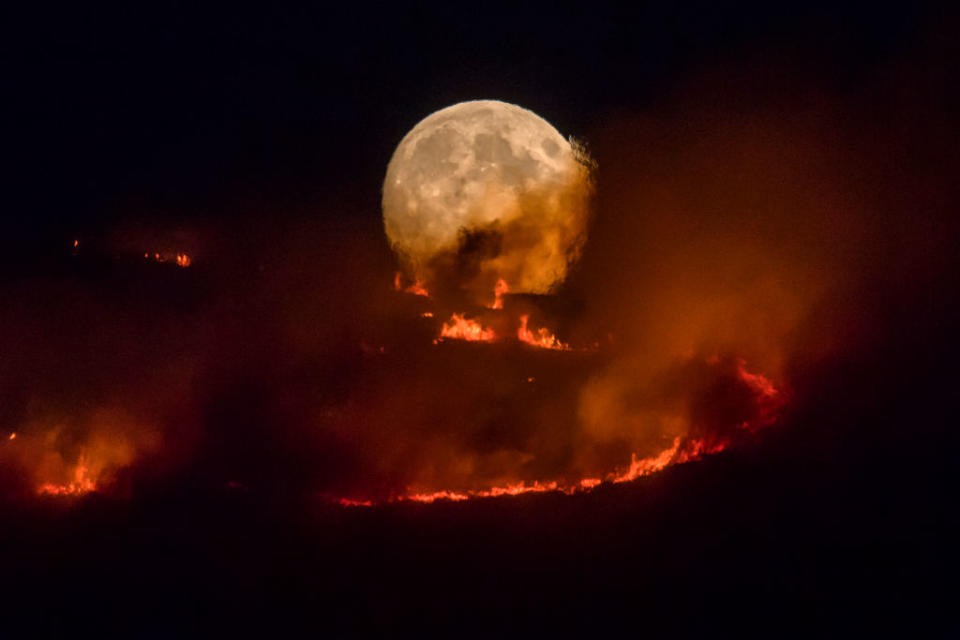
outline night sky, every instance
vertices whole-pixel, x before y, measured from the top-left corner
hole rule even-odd
[[[920,638],[956,635],[956,466],[958,158],[957,14],[917,5],[644,3],[624,8],[452,3],[399,5],[211,6],[171,3],[18,7],[0,20],[4,169],[0,239],[0,432],[29,442],[53,419],[64,451],[97,433],[96,419],[120,421],[138,458],[103,491],[64,501],[36,497],[26,457],[0,450],[0,637],[384,636],[711,635],[838,636],[902,630]],[[381,187],[389,157],[404,134],[429,112],[480,97],[521,104],[585,145],[597,162],[595,213],[583,259],[552,301],[530,301],[574,344],[603,344],[595,357],[532,355],[509,346],[439,345],[415,319],[428,307],[390,290],[397,264],[383,233]],[[470,460],[477,482],[500,477],[498,450],[521,451],[516,480],[599,472],[629,460],[629,447],[651,446],[624,427],[637,415],[698,415],[705,439],[757,418],[755,400],[735,377],[740,358],[773,379],[787,397],[774,425],[714,456],[588,493],[346,508],[328,498],[382,499],[410,483],[467,483],[455,461]],[[612,389],[627,408],[601,412],[617,426],[580,430],[576,399]],[[502,381],[520,371],[542,381],[530,402]],[[193,259],[187,270],[153,261],[152,253],[184,251]],[[689,337],[701,364],[680,363],[675,352]],[[432,394],[445,382],[463,385],[435,403]]]
[[[9,184],[5,228],[35,240],[101,233],[117,222],[137,215],[177,222],[259,216],[261,208],[324,210],[319,203],[346,198],[364,213],[338,212],[337,217],[378,217],[379,187],[389,155],[403,134],[427,113],[461,100],[490,97],[520,104],[546,116],[561,132],[583,136],[613,112],[662,109],[691,80],[719,73],[727,86],[711,98],[763,103],[787,102],[818,92],[838,101],[868,91],[878,76],[906,60],[923,58],[924,74],[948,74],[948,29],[935,12],[906,8],[751,5],[730,9],[708,3],[640,5],[623,10],[493,6],[475,10],[456,6],[271,8],[246,6],[202,8],[162,2],[131,8],[26,10],[8,21],[4,43],[4,97]]]

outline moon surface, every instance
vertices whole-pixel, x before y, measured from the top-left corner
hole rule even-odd
[[[578,256],[585,237],[590,184],[587,156],[540,116],[519,106],[494,100],[478,100],[459,103],[439,110],[419,122],[399,143],[389,163],[383,187],[383,212],[386,235],[409,273],[429,282],[444,265],[465,265],[463,286],[489,287],[496,279],[504,279],[512,292],[546,293],[565,277],[568,266]]]

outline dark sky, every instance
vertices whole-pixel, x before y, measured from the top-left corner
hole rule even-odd
[[[0,203],[0,423],[14,425],[36,408],[86,407],[128,397],[130,408],[170,424],[164,440],[194,451],[186,472],[146,469],[138,501],[94,497],[75,512],[25,508],[0,528],[0,547],[18,621],[34,633],[143,635],[146,630],[209,637],[259,621],[264,635],[303,624],[325,630],[324,604],[337,635],[349,635],[358,621],[385,636],[428,620],[462,636],[490,624],[490,635],[509,636],[518,614],[534,638],[547,627],[597,636],[605,614],[636,635],[649,615],[669,630],[705,636],[719,615],[789,633],[798,619],[823,631],[835,617],[887,630],[884,614],[902,605],[904,627],[922,636],[921,620],[952,630],[955,574],[956,342],[956,105],[956,18],[930,6],[772,1],[760,3],[583,3],[576,9],[518,3],[314,3],[304,6],[128,2],[110,7],[76,3],[20,6],[0,17],[0,142],[5,162]],[[339,440],[306,439],[305,421],[316,406],[385,407],[419,427],[406,404],[376,395],[397,380],[417,390],[414,365],[444,364],[436,380],[469,380],[442,349],[420,361],[400,344],[379,377],[360,348],[360,337],[407,335],[415,308],[389,298],[393,261],[382,235],[379,188],[393,147],[416,122],[438,108],[476,97],[520,103],[600,152],[597,249],[571,279],[574,302],[600,310],[590,336],[644,328],[656,345],[684,320],[669,299],[647,305],[668,281],[681,291],[751,263],[754,245],[774,237],[760,264],[813,263],[813,280],[830,290],[782,345],[795,395],[783,425],[760,444],[593,494],[365,510],[332,510],[295,492],[367,471]],[[130,270],[123,238],[156,238],[184,228],[200,239],[194,269],[148,264]],[[731,240],[691,260],[669,262],[690,238]],[[255,491],[197,494],[191,473],[214,486],[240,477]],[[746,310],[775,325],[782,296],[752,298]],[[791,293],[808,273],[784,267],[778,287]],[[634,212],[677,204],[673,220]],[[759,334],[731,315],[735,335]],[[645,362],[645,342],[635,336],[636,361]],[[635,293],[632,308],[620,305],[625,289]]]
[[[240,203],[265,202],[284,210],[347,197],[373,221],[378,217],[379,182],[394,145],[418,119],[454,101],[484,97],[513,101],[544,115],[565,134],[583,135],[610,111],[653,108],[690,78],[719,67],[737,71],[766,100],[799,81],[832,93],[854,92],[885,63],[917,45],[937,25],[936,12],[901,7],[760,3],[731,8],[709,3],[638,3],[631,8],[613,9],[591,4],[572,9],[505,3],[470,7],[449,3],[391,6],[317,3],[307,7],[229,5],[199,8],[190,3],[164,2],[111,7],[51,6],[18,10],[4,23],[2,81],[6,159],[4,235],[16,255],[74,235],[96,235],[118,220],[141,216],[178,222],[243,215]]]

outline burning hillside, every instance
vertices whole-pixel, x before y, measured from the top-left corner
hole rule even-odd
[[[4,47],[5,172],[0,267],[0,637],[500,637],[956,636],[957,404],[960,169],[956,30],[948,10],[919,3],[719,3],[443,4],[404,3],[257,3],[128,3],[121,11],[11,2]]]
[[[591,131],[591,161],[579,146],[562,162],[545,151],[531,164],[512,168],[513,146],[479,147],[456,170],[485,187],[456,192],[457,180],[417,190],[418,171],[403,172],[401,190],[415,190],[423,206],[433,197],[477,198],[453,203],[467,226],[456,231],[443,227],[425,248],[410,233],[425,222],[401,207],[394,218],[418,256],[391,255],[377,219],[335,224],[315,215],[279,225],[250,213],[242,224],[171,229],[133,222],[98,240],[74,233],[50,245],[62,248],[62,270],[8,282],[0,315],[0,427],[7,436],[1,444],[3,494],[28,500],[98,493],[129,497],[188,479],[199,486],[363,504],[555,492],[572,494],[627,481],[741,445],[803,408],[795,389],[816,363],[878,338],[856,304],[862,291],[894,277],[873,257],[882,228],[868,223],[874,194],[836,169],[855,153],[868,173],[875,143],[830,110],[805,113],[729,108],[720,114],[681,102],[666,117],[620,115]],[[885,238],[891,257],[910,258],[913,245]],[[566,205],[578,207],[572,220],[561,217]],[[591,196],[592,218],[582,209]]]

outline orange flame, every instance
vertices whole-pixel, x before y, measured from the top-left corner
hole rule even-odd
[[[404,288],[403,286],[401,273],[399,272],[395,272],[394,283],[394,290],[425,297],[430,297],[430,294],[425,285],[421,280],[415,280],[414,283]]]
[[[633,453],[630,466],[624,470],[612,473],[603,478],[597,477],[584,478],[572,484],[562,484],[556,481],[512,484],[480,490],[453,491],[447,490],[418,493],[411,493],[394,498],[393,502],[408,502],[431,503],[438,501],[458,502],[476,498],[490,498],[537,493],[559,492],[568,495],[592,491],[603,483],[625,483],[656,473],[671,465],[699,460],[702,456],[718,453],[727,447],[727,442],[707,446],[703,440],[688,441],[685,448],[681,451],[684,441],[683,437],[678,436],[670,447],[654,455],[639,459]],[[370,500],[343,499],[338,500],[339,504],[346,506],[374,506],[374,502]]]
[[[729,443],[725,441],[707,446],[704,440],[695,440],[684,442],[682,435],[673,440],[672,446],[654,455],[639,459],[633,453],[630,466],[623,470],[611,473],[604,477],[592,477],[584,478],[573,484],[562,484],[556,481],[529,484],[519,483],[479,490],[454,491],[448,490],[407,494],[394,498],[389,502],[405,502],[432,503],[438,501],[460,502],[476,498],[492,498],[504,496],[514,496],[532,493],[559,492],[568,495],[589,492],[606,482],[616,484],[628,482],[656,473],[671,465],[699,460],[705,455],[718,453],[726,448]],[[375,501],[341,498],[336,501],[343,506],[375,506]]]
[[[340,505],[349,507],[356,506],[372,506],[373,502],[369,500],[357,500],[346,498],[339,498],[337,501]]]
[[[494,292],[495,298],[493,303],[489,307],[490,309],[499,310],[503,309],[503,301],[502,296],[509,292],[509,288],[505,280],[499,279],[495,285]]]
[[[451,318],[450,322],[442,325],[440,334],[441,338],[446,338],[470,341],[478,341],[489,342],[495,340],[495,334],[493,330],[489,328],[484,328],[478,321],[470,319],[466,319],[463,314],[454,313]]]
[[[191,266],[192,260],[187,253],[177,253],[173,254],[165,252],[164,253],[156,252],[151,255],[148,251],[143,254],[145,259],[150,259],[151,257],[157,262],[164,263],[169,261],[173,261],[180,267],[185,268]]]
[[[658,472],[671,465],[697,461],[708,455],[717,454],[731,445],[730,438],[709,439],[677,436],[669,447],[655,454],[640,459],[633,453],[628,468],[615,471],[603,477],[587,477],[571,483],[548,482],[520,483],[496,486],[481,490],[413,492],[391,498],[388,502],[408,502],[430,503],[438,501],[458,502],[476,498],[488,498],[536,493],[557,492],[569,495],[591,491],[605,483],[619,484],[632,481]],[[758,428],[772,424],[775,420],[772,409],[779,407],[782,402],[781,394],[765,376],[748,372],[742,359],[738,366],[738,373],[741,379],[757,391],[762,403],[766,402],[770,413],[760,415],[755,423],[746,423],[740,427],[753,432]],[[376,501],[342,498],[336,501],[343,506],[374,506]]]
[[[517,337],[521,341],[536,347],[558,350],[570,350],[570,346],[559,341],[554,334],[545,328],[538,329],[535,335],[528,327],[529,315],[524,315],[520,317],[521,325],[517,333]]]
[[[95,490],[96,486],[94,481],[90,476],[90,470],[86,463],[85,457],[82,453],[73,472],[73,479],[70,483],[60,484],[47,483],[39,486],[38,493],[43,495],[60,496],[76,496],[85,494]]]

